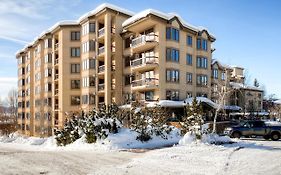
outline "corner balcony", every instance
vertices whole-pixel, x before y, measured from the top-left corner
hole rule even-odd
[[[104,27],[98,30],[98,40],[100,41],[104,41],[105,32],[105,28]]]
[[[156,78],[147,78],[143,79],[132,81],[132,85],[131,86],[133,91],[146,90],[150,90],[157,89],[159,85],[159,80]]]
[[[54,48],[55,51],[58,51],[59,45],[59,43],[55,43]]]
[[[105,46],[101,46],[103,47],[99,47],[98,50],[98,55],[99,57],[103,57],[105,53]]]
[[[135,59],[130,62],[131,68],[134,71],[143,71],[155,68],[158,66],[158,58],[154,56],[146,56],[142,58]]]
[[[105,88],[105,84],[98,84],[98,92],[100,93],[104,93]]]
[[[105,65],[102,65],[98,67],[98,74],[99,76],[104,75],[105,71]]]
[[[149,49],[155,47],[158,43],[158,36],[153,33],[149,33],[151,34],[142,35],[132,40],[131,47],[134,53],[135,52],[140,52],[140,51]]]

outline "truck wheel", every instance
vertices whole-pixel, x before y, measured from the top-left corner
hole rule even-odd
[[[271,135],[271,139],[274,141],[278,141],[280,138],[280,134],[276,132],[273,132]]]
[[[266,140],[269,140],[270,138],[270,136],[268,135],[266,135],[262,137]]]
[[[240,138],[241,136],[242,135],[238,132],[234,132],[232,135],[233,138]]]

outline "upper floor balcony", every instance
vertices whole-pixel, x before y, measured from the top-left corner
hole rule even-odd
[[[157,35],[154,33],[150,33],[148,34],[139,36],[133,39],[131,43],[131,47],[134,53],[135,52],[136,52],[149,49],[155,47],[157,45],[158,41],[158,35]]]
[[[138,71],[152,69],[158,66],[159,60],[158,62],[158,57],[154,56],[143,56],[145,57],[135,59],[130,62],[131,67],[133,71]]]
[[[105,28],[104,27],[98,30],[98,36],[99,38],[104,37],[105,33]]]
[[[57,51],[58,51],[59,45],[59,43],[55,43],[54,47],[55,45],[54,50]]]
[[[98,84],[98,90],[99,92],[103,92],[105,89],[105,84],[104,83],[102,84]]]
[[[141,90],[150,90],[158,88],[159,84],[159,80],[156,78],[143,78],[145,79],[141,79],[132,81],[132,90],[136,91]]]
[[[99,47],[98,50],[98,56],[103,56],[105,53],[105,46],[101,46],[103,47]]]

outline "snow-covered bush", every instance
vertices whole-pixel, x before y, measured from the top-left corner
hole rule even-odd
[[[141,141],[144,142],[148,141],[153,138],[151,137],[154,135],[162,137],[163,139],[167,139],[167,135],[169,135],[173,128],[172,126],[165,125],[168,118],[168,115],[164,108],[159,107],[161,106],[155,106],[157,107],[149,108],[145,108],[133,107],[131,115],[132,116],[132,120],[130,126],[131,129],[135,131],[139,134],[136,139]]]
[[[73,116],[72,119],[68,120],[65,124],[64,128],[55,132],[57,143],[60,146],[64,146],[68,144],[72,143],[80,138],[84,135],[88,143],[95,143],[99,139],[106,139],[109,133],[118,133],[118,128],[122,127],[121,122],[117,119],[118,111],[118,107],[115,105],[110,105],[106,110],[106,106],[103,106],[97,111],[94,110],[88,114],[83,113],[79,116]]]
[[[201,139],[202,133],[202,126],[204,123],[203,116],[203,112],[201,104],[197,101],[196,97],[194,98],[193,99],[192,104],[187,104],[186,108],[185,109],[185,114],[182,119],[184,121],[180,124],[182,124],[182,134],[185,134],[189,132],[192,134],[196,134],[195,135],[197,139]]]

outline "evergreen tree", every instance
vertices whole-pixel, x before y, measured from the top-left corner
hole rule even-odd
[[[255,87],[259,87],[260,86],[258,81],[255,77],[254,81],[254,85]]]
[[[194,97],[191,106],[189,103],[185,108],[185,114],[183,118],[182,129],[183,134],[190,132],[193,134],[195,134],[197,139],[201,139],[201,134],[202,136],[201,130],[201,126],[202,126],[204,122],[203,117],[203,111],[201,103],[197,101],[196,97]]]

